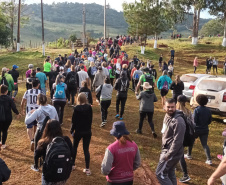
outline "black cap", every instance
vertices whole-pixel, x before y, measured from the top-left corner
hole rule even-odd
[[[181,95],[177,97],[177,101],[180,102],[186,102],[187,100],[186,96],[182,95]]]

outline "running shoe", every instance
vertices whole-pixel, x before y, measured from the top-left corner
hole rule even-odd
[[[102,122],[100,126],[100,127],[104,127],[106,123],[107,122]]]
[[[32,165],[31,168],[33,171],[38,172],[40,170],[34,166],[36,165]]]
[[[86,173],[87,176],[90,176],[91,174],[91,173],[90,169],[83,169],[83,172]]]
[[[190,178],[187,174],[187,176],[182,176],[184,177],[180,178],[179,182],[183,182],[181,183],[187,182],[191,179]]]
[[[6,147],[5,143],[4,145],[1,146],[1,149],[5,149]]]
[[[219,155],[221,154],[217,155],[217,157],[220,161],[221,159],[222,161],[223,155]]]
[[[205,163],[209,165],[212,165],[212,161],[211,160],[207,160]]]
[[[184,158],[190,160],[192,159],[191,155],[185,154],[184,153]]]
[[[142,131],[139,129],[137,129],[136,132],[138,134],[142,134]]]
[[[120,117],[119,120],[123,120],[123,117]]]
[[[157,138],[157,134],[154,132],[152,133],[154,138]]]
[[[119,114],[118,113],[115,117],[115,118],[119,118]]]

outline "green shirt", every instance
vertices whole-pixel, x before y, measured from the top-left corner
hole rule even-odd
[[[146,73],[146,74],[141,75],[139,81],[141,81],[141,85],[143,85],[144,81],[145,83],[146,81],[145,75],[150,75],[150,73]],[[152,75],[153,79],[153,83],[155,83],[155,77],[153,76]]]
[[[44,65],[44,72],[51,72],[51,64],[48,62],[47,61]]]
[[[14,90],[14,81],[11,75],[12,74],[5,73],[5,77],[8,83],[8,91],[12,92],[10,91]],[[2,79],[2,76],[0,76],[0,83]]]

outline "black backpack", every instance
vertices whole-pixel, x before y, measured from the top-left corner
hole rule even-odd
[[[97,100],[100,102],[101,90],[102,92],[103,85],[101,85],[100,88],[100,90],[96,95]]]
[[[121,85],[120,92],[126,92],[127,91],[127,87],[128,81],[126,80],[127,81],[123,81],[121,78]]]
[[[114,65],[111,71],[111,75],[114,76],[115,76],[115,69],[116,67]]]
[[[4,85],[9,86],[8,81],[7,81],[5,76],[3,76],[1,81],[1,85]]]
[[[69,85],[76,85],[77,83],[76,75],[75,72],[72,72],[71,74],[71,78],[70,76],[68,83],[69,81]]]
[[[61,137],[57,137],[52,140],[52,141],[47,147],[46,153],[45,160],[43,164],[43,171],[44,179],[48,182],[58,182],[67,180],[70,176],[72,169],[72,165],[71,152],[69,147],[65,140]]]
[[[147,82],[152,86],[152,90],[154,87],[153,76],[150,74],[145,74],[145,82]]]
[[[0,100],[0,122],[5,122],[6,120],[5,111],[4,100]]]

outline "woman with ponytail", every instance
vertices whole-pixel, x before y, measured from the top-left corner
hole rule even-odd
[[[125,123],[121,121],[118,121],[113,123],[113,127],[111,131],[110,130],[110,134],[114,136],[116,141],[107,147],[104,158],[102,162],[101,169],[102,174],[106,175],[107,183],[107,185],[132,185],[133,183],[133,171],[135,171],[140,165],[140,153],[138,147],[135,142],[130,139],[129,134],[130,134],[127,130],[125,126]]]
[[[175,99],[176,103],[177,101],[177,97],[183,94],[184,87],[184,83],[180,80],[180,75],[176,75],[175,82],[174,80],[170,86],[170,89],[173,90],[173,97],[171,98]]]
[[[5,66],[4,68],[3,66],[2,71],[0,78],[0,84],[6,85],[8,88],[8,92],[7,96],[8,95],[12,96],[12,90],[14,90],[14,81],[11,75],[7,72],[8,70]]]

